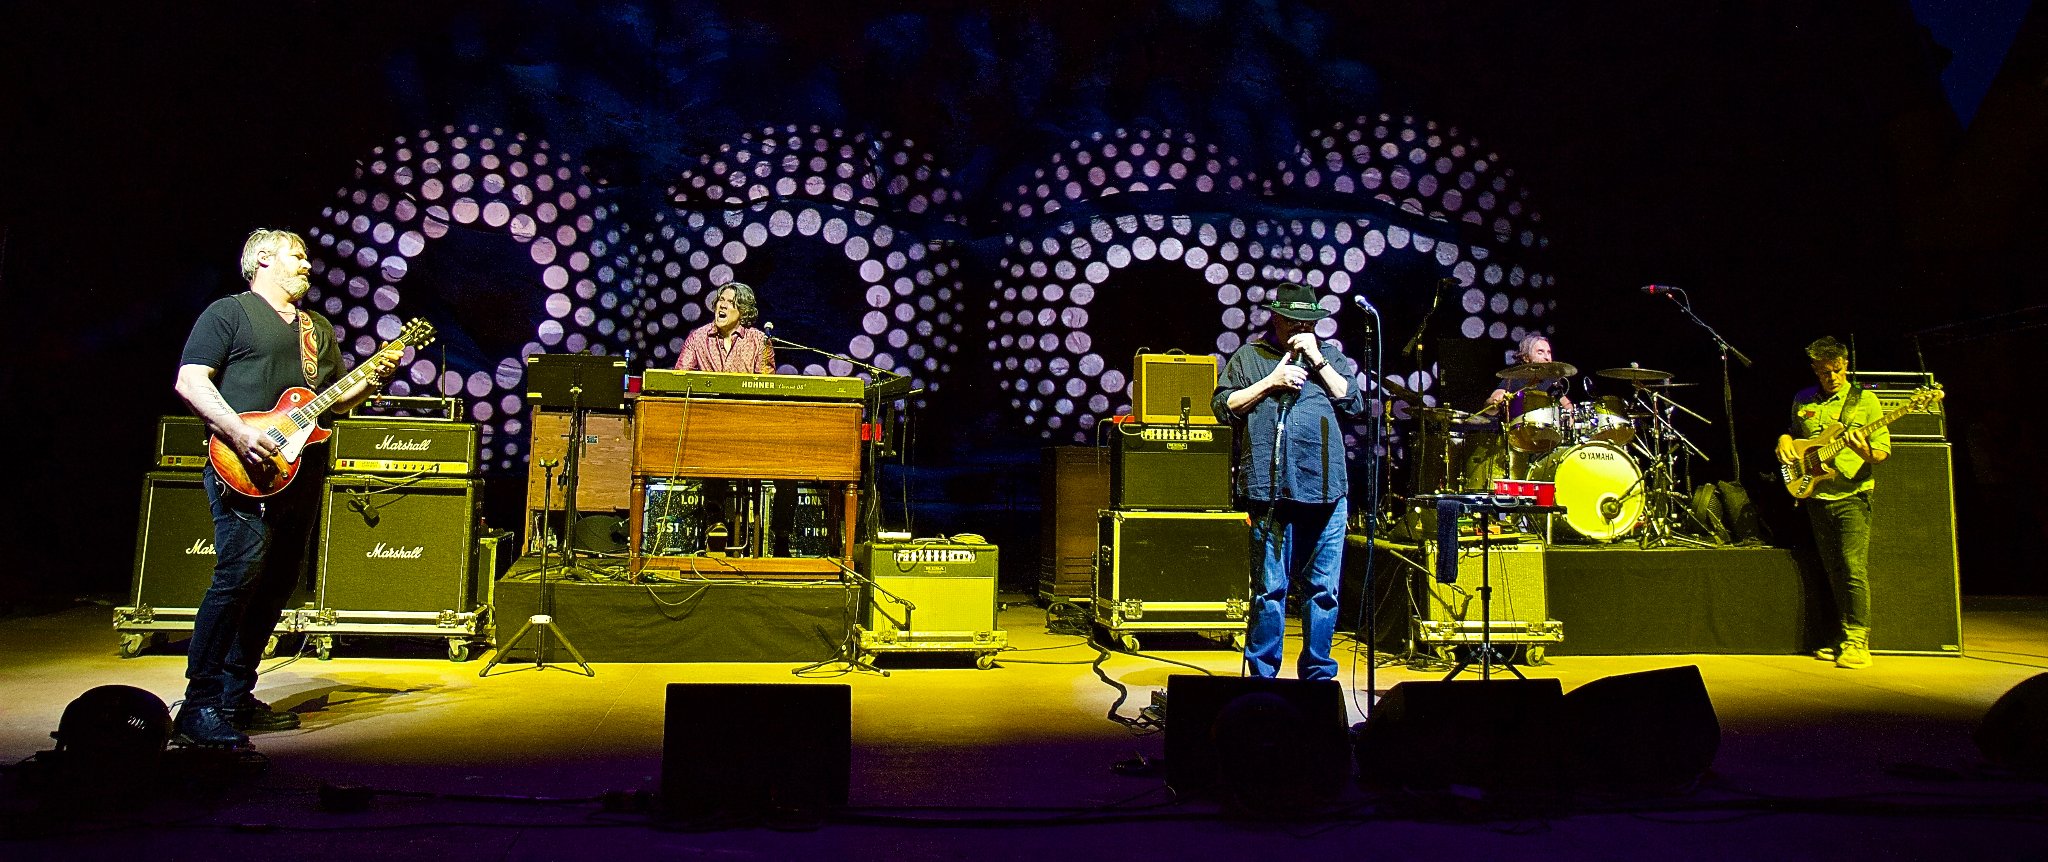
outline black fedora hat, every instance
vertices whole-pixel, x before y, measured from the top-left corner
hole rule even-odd
[[[1299,284],[1284,281],[1275,288],[1272,300],[1264,306],[1276,314],[1298,321],[1315,321],[1329,317],[1332,313],[1318,303],[1313,289]]]

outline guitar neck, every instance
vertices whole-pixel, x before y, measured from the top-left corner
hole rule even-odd
[[[1862,430],[1873,432],[1887,426],[1921,406],[1916,398],[1903,403],[1882,415],[1879,419],[1867,425],[1862,426]],[[1822,453],[1823,460],[1831,460],[1847,445],[1844,440],[1838,439],[1825,447]]]

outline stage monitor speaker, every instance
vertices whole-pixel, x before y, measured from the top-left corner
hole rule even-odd
[[[1147,510],[1227,511],[1234,507],[1231,474],[1234,434],[1229,426],[1195,427],[1144,425],[1114,425],[1111,434],[1111,506],[1120,510]]]
[[[844,684],[766,683],[670,683],[666,690],[660,800],[660,813],[667,818],[698,822],[715,818],[753,819],[768,815],[816,815],[847,804],[851,762],[851,687]]]
[[[1136,356],[1133,377],[1133,415],[1139,423],[1218,425],[1211,403],[1216,386],[1218,366],[1216,357],[1210,355],[1166,354],[1141,353]]]
[[[1720,743],[1720,724],[1697,666],[1687,666],[1599,678],[1564,695],[1563,713],[1575,758],[1573,774],[1579,785],[1632,789],[1674,789],[1696,781],[1712,765]]]
[[[1347,732],[1342,688],[1335,680],[1304,680],[1174,674],[1167,681],[1165,752],[1168,783],[1183,795],[1210,792],[1229,796],[1233,802],[1249,808],[1274,807],[1297,811],[1292,804],[1338,794],[1345,780]]]
[[[133,576],[130,596],[133,607],[170,608],[196,608],[211,582],[216,558],[210,504],[199,472],[153,472],[146,475],[142,493]]]
[[[1873,495],[1868,570],[1871,607],[1870,647],[1873,652],[1960,655],[1961,629],[1951,445],[1944,443],[1896,442],[1890,457],[1878,467]]]
[[[1987,760],[2028,775],[2048,777],[2048,672],[2024,680],[1999,698],[1987,712],[1978,728],[1973,733],[1973,739]]]
[[[1564,762],[1558,741],[1564,707],[1562,687],[1556,679],[1493,679],[1489,680],[1409,681],[1394,685],[1373,709],[1356,738],[1356,754],[1361,784],[1439,790],[1457,784],[1498,792],[1545,793],[1560,789]]]
[[[471,564],[476,507],[476,482],[459,479],[425,479],[397,481],[375,476],[335,474],[328,479],[320,557],[320,608],[345,612],[469,612],[472,608],[474,570]]]

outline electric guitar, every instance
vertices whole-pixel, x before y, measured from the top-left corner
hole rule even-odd
[[[268,411],[252,411],[239,414],[243,420],[259,428],[266,437],[280,448],[277,453],[254,465],[242,458],[232,444],[216,436],[209,438],[209,460],[220,480],[237,493],[254,498],[268,497],[282,491],[292,482],[301,466],[301,458],[307,446],[325,441],[332,433],[316,424],[319,418],[341,396],[372,375],[374,364],[366,360],[317,396],[308,387],[290,387],[279,398],[275,407]],[[431,344],[435,334],[433,326],[422,318],[407,323],[397,338],[379,347],[378,354]]]
[[[1817,484],[1840,475],[1833,461],[1847,445],[1843,439],[1846,429],[1840,422],[1833,422],[1813,437],[1792,442],[1796,457],[1792,461],[1781,463],[1780,471],[1787,490],[1794,498],[1807,499],[1813,495]],[[1875,431],[1913,411],[1922,409],[1942,399],[1944,394],[1940,387],[1919,389],[1907,402],[1896,407],[1861,430]]]

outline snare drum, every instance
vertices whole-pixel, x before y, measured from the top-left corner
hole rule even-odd
[[[1506,427],[1508,444],[1518,451],[1531,454],[1549,453],[1564,441],[1564,435],[1560,422],[1558,406],[1548,394],[1538,390],[1524,390],[1512,396],[1508,404]]]
[[[1558,452],[1535,466],[1530,479],[1555,482],[1555,502],[1567,510],[1559,517],[1570,530],[1586,538],[1602,542],[1610,542],[1632,533],[1642,518],[1645,502],[1642,473],[1624,447],[1594,440]]]
[[[1575,405],[1573,430],[1578,441],[1600,441],[1624,447],[1634,440],[1635,430],[1624,401],[1617,396],[1604,396],[1588,404]]]

